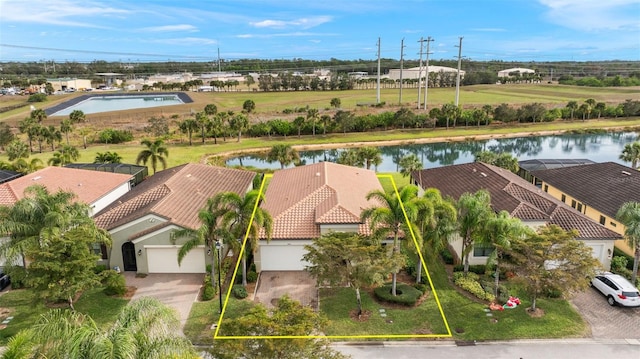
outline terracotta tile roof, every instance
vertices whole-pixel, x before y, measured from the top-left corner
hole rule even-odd
[[[185,228],[196,229],[200,224],[198,217],[198,211],[203,208],[206,203],[207,199],[221,192],[231,191],[243,194],[250,189],[255,173],[247,171],[197,164],[186,164],[158,172],[146,179],[117,201],[96,215],[95,219],[99,226],[106,229],[111,229],[146,215],[151,214],[166,218],[169,222]]]
[[[444,196],[449,196],[457,200],[464,192],[473,193],[481,189],[486,189],[491,195],[491,205],[495,211],[506,210],[514,217],[524,220],[544,221],[550,224],[555,224],[566,230],[578,229],[580,239],[619,239],[620,235],[608,229],[558,200],[520,177],[504,169],[482,163],[469,163],[424,170],[412,173],[412,179],[418,183],[423,188],[438,188]]]
[[[76,200],[88,204],[92,204],[110,192],[114,190],[131,179],[131,175],[115,173],[96,173],[95,171],[61,167],[51,166],[29,174],[6,183],[0,184],[0,204],[5,205],[12,205],[18,200],[24,197],[24,190],[28,187],[38,184],[45,186],[51,192],[56,192],[60,190],[72,192],[76,194]]]
[[[640,172],[631,168],[612,162],[605,162],[579,166],[536,171],[531,172],[534,176],[572,197],[610,217],[615,218],[617,211],[626,201],[635,201],[640,202]]]
[[[319,163],[277,171],[271,180],[265,193],[265,200],[261,207],[273,216],[274,223],[272,239],[301,239],[316,238],[320,236],[320,224],[359,224],[361,233],[369,233],[368,224],[360,223],[360,214],[363,209],[371,206],[375,203],[366,200],[366,195],[372,190],[382,190],[381,184],[373,171],[328,162]]]

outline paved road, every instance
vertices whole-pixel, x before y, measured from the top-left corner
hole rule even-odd
[[[589,288],[574,297],[571,301],[585,320],[590,324],[593,338],[598,339],[640,339],[640,307],[632,308],[613,306],[609,306],[605,298],[599,291],[594,288]],[[637,357],[640,357],[640,352]]]
[[[342,343],[335,344],[334,348],[346,354],[351,355],[353,359],[414,359],[418,358],[441,359],[517,359],[562,358],[597,359],[610,358],[640,358],[640,340],[609,340],[603,341],[587,339],[578,340],[556,340],[492,342],[480,343],[474,346],[456,346],[454,342],[426,343],[408,342],[404,343],[394,342],[363,345]]]

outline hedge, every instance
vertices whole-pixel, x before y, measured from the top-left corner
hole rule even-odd
[[[374,290],[376,297],[380,300],[392,303],[403,304],[401,305],[411,306],[415,305],[423,293],[419,290],[411,286],[401,283],[397,283],[397,296],[392,296],[391,291],[392,286],[390,283],[379,287]]]

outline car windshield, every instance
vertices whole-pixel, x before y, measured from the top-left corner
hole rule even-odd
[[[623,292],[622,294],[627,297],[636,297],[640,296],[638,292]]]

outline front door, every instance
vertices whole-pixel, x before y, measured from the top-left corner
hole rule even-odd
[[[135,245],[131,242],[125,242],[122,246],[123,263],[124,267],[124,271],[137,271],[136,255],[135,250]]]

